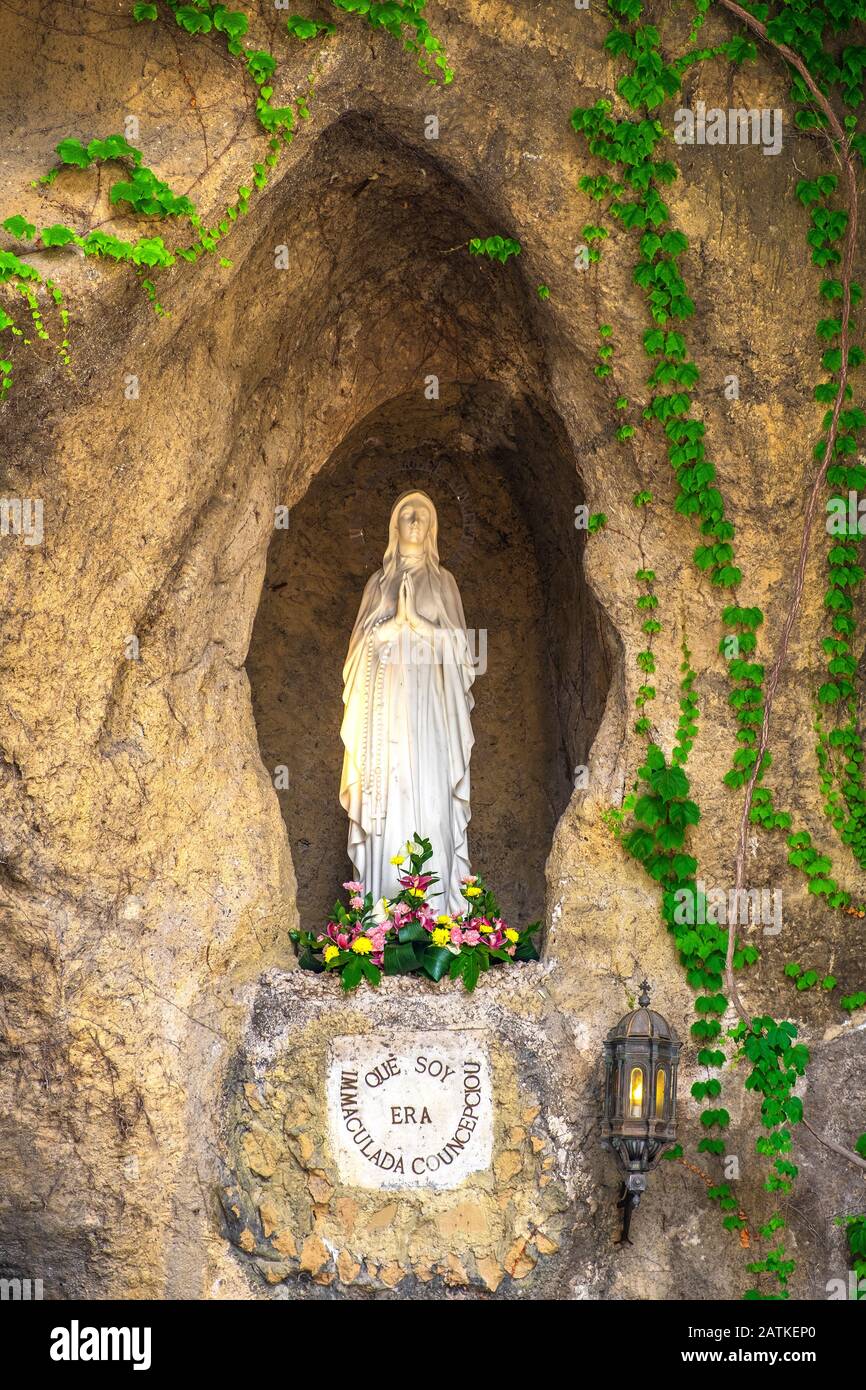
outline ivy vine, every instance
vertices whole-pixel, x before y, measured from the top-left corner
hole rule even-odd
[[[688,66],[720,57],[737,64],[756,58],[756,44],[748,33],[711,48],[691,48],[672,61],[664,56],[658,27],[642,22],[643,0],[608,0],[612,24],[604,47],[630,64],[615,91],[634,115],[620,120],[607,98],[572,112],[571,125],[610,172],[583,175],[579,187],[609,215],[640,238],[633,280],[644,291],[653,325],[644,332],[643,349],[653,363],[644,418],[661,424],[679,489],[674,507],[697,521],[702,538],[693,555],[695,566],[722,590],[737,590],[744,579],[733,550],[735,537],[705,446],[706,427],[693,413],[700,374],[680,327],[696,312],[678,263],[690,243],[674,226],[663,192],[679,175],[661,146],[668,136],[657,110],[679,92]],[[719,1102],[727,1051],[751,1064],[744,1085],[761,1096],[762,1135],[756,1149],[771,1162],[764,1189],[787,1196],[798,1171],[790,1156],[793,1125],[806,1122],[796,1088],[810,1056],[793,1023],[749,1015],[740,999],[733,972],[757,960],[757,948],[738,939],[736,914],[726,929],[708,920],[694,856],[687,852],[688,832],[701,819],[685,769],[697,708],[688,703],[670,759],[650,740],[635,788],[611,822],[626,848],[662,888],[662,916],[674,937],[689,982],[698,992],[691,1031],[708,1078],[692,1087],[694,1098],[703,1102],[701,1151],[722,1155],[731,1115]],[[827,207],[839,181],[830,173],[798,185],[800,201],[814,207],[809,235],[813,261],[822,268],[843,264],[839,277],[821,282],[824,299],[842,301],[842,315],[820,320],[817,337],[832,344],[821,359],[829,378],[816,388],[816,399],[829,406],[816,454],[822,465],[812,496],[824,479],[838,492],[862,486],[866,473],[849,462],[866,417],[850,405],[849,371],[862,363],[862,351],[849,345],[851,306],[861,295],[850,274],[857,197],[851,174],[853,156],[866,153],[854,116],[839,123],[825,93],[838,81],[849,106],[861,105],[865,48],[848,44],[837,63],[828,57],[822,43],[825,28],[839,34],[865,13],[860,0],[841,0],[832,8],[797,0],[770,16],[770,6],[719,1],[790,63],[799,129],[829,128],[834,152],[848,173],[848,207]],[[798,584],[778,655],[768,678],[755,653],[763,615],[758,608],[730,602],[722,608],[720,647],[732,686],[728,699],[736,714],[738,749],[723,780],[730,789],[746,789],[737,855],[736,902],[743,887],[747,825],[789,832],[789,861],[805,873],[809,888],[837,908],[851,910],[850,898],[832,875],[831,862],[775,803],[763,779],[772,762],[767,744],[772,701],[802,591],[805,552],[815,503],[806,518]],[[842,616],[825,645],[831,679],[816,695],[822,706],[843,705],[845,718],[818,736],[831,822],[859,859],[864,843],[863,757],[854,696],[850,590],[864,577],[856,556],[856,536],[846,527],[831,549],[827,609]],[[781,1240],[746,1269],[770,1277],[772,1293],[758,1283],[746,1292],[748,1298],[786,1298],[793,1267]],[[724,1211],[724,1226],[742,1233],[746,1224],[727,1183],[709,1190]],[[638,733],[649,737],[651,724],[642,707],[657,691],[640,683]],[[774,1242],[786,1223],[776,1212],[758,1232],[764,1242]],[[653,572],[643,569],[636,578],[648,587],[637,603],[656,605]],[[786,973],[806,990],[820,978],[796,965]],[[866,1136],[850,1151],[817,1136],[850,1161],[861,1162]],[[584,240],[600,244],[608,229],[589,222],[583,229]],[[642,678],[656,664],[650,648],[637,655]],[[710,4],[701,0],[689,40],[693,44]],[[732,1002],[740,1016],[735,1026],[724,1031],[722,1019]],[[842,998],[843,1008],[856,1008],[865,997],[859,991]],[[835,977],[824,976],[825,989],[836,988]],[[844,254],[833,244],[847,237]],[[595,243],[588,259],[600,258]]]
[[[248,180],[214,226],[204,227],[189,196],[176,193],[143,162],[143,154],[119,133],[84,141],[71,135],[55,147],[59,162],[36,183],[45,187],[52,185],[65,168],[88,169],[97,162],[125,165],[127,176],[111,185],[110,202],[121,212],[165,222],[188,223],[196,235],[192,243],[168,246],[160,234],[129,241],[98,229],[82,230],[57,222],[39,229],[18,213],[1,225],[21,250],[0,249],[0,285],[26,301],[36,338],[49,340],[37,294],[43,288],[57,308],[61,327],[60,358],[69,367],[68,311],[59,288],[21,258],[28,250],[76,247],[88,255],[134,266],[146,296],[157,314],[165,313],[152,278],[146,276],[216,252],[238,218],[247,214],[254,192],[262,192],[301,122],[309,119],[314,73],[308,76],[306,89],[285,106],[273,103],[278,64],[274,54],[244,43],[250,24],[247,14],[207,0],[163,0],[159,3],[136,3],[131,10],[137,23],[156,22],[162,14],[191,36],[221,35],[229,54],[241,60],[247,75],[257,89],[256,118],[267,139],[267,153],[253,164]],[[431,84],[453,80],[442,43],[433,35],[424,16],[425,0],[393,0],[381,5],[367,0],[332,0],[335,9],[362,17],[370,26],[401,40]],[[287,33],[294,39],[308,40],[332,36],[337,26],[290,15],[286,22]],[[0,342],[4,331],[27,347],[33,341],[20,326],[9,302],[0,304]],[[0,352],[0,401],[13,385],[13,359]],[[503,260],[521,248],[509,241]],[[220,264],[228,268],[232,262],[221,257]]]

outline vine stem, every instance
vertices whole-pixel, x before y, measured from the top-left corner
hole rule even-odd
[[[686,1159],[683,1155],[679,1155],[675,1161],[679,1163],[689,1171],[698,1177],[710,1188],[717,1184],[717,1180],[707,1173],[697,1165]],[[738,1217],[746,1223],[740,1230],[740,1242],[743,1248],[750,1248],[751,1238],[746,1210],[740,1206],[737,1210]]]
[[[858,199],[855,169],[847,136],[833,108],[812,77],[802,59],[789,46],[771,39],[764,24],[734,0],[718,1],[783,57],[800,75],[827,119],[844,169],[848,193],[848,221],[841,273],[843,296],[840,343],[841,351],[839,383],[822,463],[814,480],[805,511],[803,530],[793,592],[783,627],[778,650],[768,676],[761,730],[755,763],[748,783],[739,825],[735,872],[735,903],[743,887],[748,833],[754,793],[768,744],[772,704],[787,657],[790,638],[801,607],[810,541],[821,489],[831,462],[838,429],[839,418],[847,388],[852,274],[858,219]],[[725,970],[726,991],[746,1026],[751,1026],[751,1018],[744,1006],[734,979],[733,964],[738,912],[729,925]],[[866,1171],[866,1160],[818,1132],[804,1119],[805,1126],[824,1146]]]
[[[850,1161],[866,1171],[866,1160],[862,1159],[857,1154],[832,1140],[815,1129],[804,1116],[800,1121],[808,1131],[823,1145],[840,1156]]]

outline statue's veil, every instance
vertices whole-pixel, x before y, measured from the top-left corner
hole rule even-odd
[[[435,506],[427,494],[418,490],[410,490],[401,495],[394,504],[390,515],[388,543],[383,559],[382,573],[379,582],[379,596],[372,605],[363,627],[367,629],[382,617],[396,613],[397,597],[402,575],[399,551],[398,519],[401,509],[409,502],[422,503],[429,509],[431,520],[419,564],[426,567],[437,612],[442,617],[447,617],[443,600],[438,548],[438,518]]]

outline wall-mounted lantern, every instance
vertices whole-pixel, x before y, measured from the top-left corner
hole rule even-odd
[[[609,1033],[604,1043],[605,1085],[602,1146],[615,1154],[623,1176],[622,1192],[618,1204],[623,1210],[622,1234],[618,1243],[628,1242],[631,1215],[646,1187],[648,1172],[654,1168],[664,1149],[674,1143],[676,1135],[676,1086],[680,1043],[674,1030],[663,1016],[649,1008],[649,983],[643,980],[637,1009],[626,1015]]]

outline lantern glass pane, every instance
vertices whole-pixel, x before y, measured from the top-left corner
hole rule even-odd
[[[644,1083],[644,1075],[642,1067],[633,1067],[630,1074],[629,1091],[629,1118],[641,1118],[643,1109]]]
[[[656,1082],[655,1113],[656,1117],[660,1118],[664,1116],[666,1081],[666,1075],[664,1067],[660,1067],[657,1073]]]

